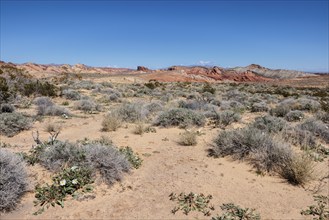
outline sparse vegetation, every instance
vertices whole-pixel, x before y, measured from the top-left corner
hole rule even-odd
[[[143,161],[138,154],[133,151],[131,147],[125,146],[127,147],[121,147],[119,150],[131,164],[135,169],[137,169],[141,166]]]
[[[186,131],[180,134],[179,143],[180,144],[184,146],[193,146],[197,144],[197,133],[194,131],[190,131],[186,130]]]
[[[255,212],[255,209],[245,208],[241,208],[240,206],[236,205],[233,203],[227,203],[220,206],[221,208],[224,212],[221,216],[213,217],[212,220],[259,220],[261,219],[259,214]]]
[[[314,195],[314,200],[316,203],[316,205],[312,205],[310,206],[305,210],[301,211],[301,215],[312,216],[313,216],[313,219],[318,220],[324,220],[329,219],[329,198],[328,196],[320,195],[316,195],[315,197]]]
[[[171,211],[174,215],[177,211],[182,210],[185,215],[188,215],[190,211],[195,211],[202,212],[205,216],[209,216],[211,215],[211,211],[215,209],[214,208],[213,206],[209,204],[211,199],[212,199],[212,195],[205,196],[204,194],[198,194],[191,192],[189,194],[181,193],[178,195],[174,194],[176,193],[170,193],[169,197],[171,201],[177,201],[178,207],[174,207],[172,211]]]
[[[102,131],[115,131],[119,128],[120,128],[122,124],[122,120],[117,114],[113,113],[108,113],[104,118],[102,122]]]

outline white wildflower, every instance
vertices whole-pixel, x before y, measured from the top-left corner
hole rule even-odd
[[[73,171],[77,169],[79,167],[77,166],[72,166],[71,169]]]
[[[78,185],[78,181],[79,180],[76,179],[72,180],[72,184],[76,185],[77,183]]]
[[[60,186],[65,186],[66,184],[66,180],[64,179],[60,181]]]

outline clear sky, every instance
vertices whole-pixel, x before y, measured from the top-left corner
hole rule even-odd
[[[85,1],[70,0],[42,1],[29,1],[1,0],[1,60],[15,63],[34,62],[44,64],[54,63],[61,64],[65,63],[72,64],[81,63],[92,66],[107,66],[130,67],[134,68],[138,65],[142,65],[152,68],[161,68],[173,65],[191,65],[202,64],[217,65],[225,67],[244,66],[255,63],[271,68],[281,68],[311,71],[328,71],[329,50],[328,39],[328,1],[315,0],[303,1],[294,0],[290,1],[234,1],[208,1],[204,0],[194,1],[183,0],[151,1]]]

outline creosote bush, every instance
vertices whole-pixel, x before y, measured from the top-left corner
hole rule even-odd
[[[203,126],[205,123],[205,117],[201,114],[197,112],[187,109],[178,108],[174,108],[163,112],[158,116],[154,124],[154,125],[159,126],[167,127],[172,126],[178,126],[182,128],[186,128],[186,127],[194,125],[197,126]]]
[[[21,113],[17,112],[12,112],[14,113],[4,113],[0,114],[0,135],[4,135],[10,137],[11,137],[24,130],[28,130],[31,126],[32,125],[32,121],[29,117],[25,116]]]
[[[0,207],[0,211],[8,211],[14,209],[20,198],[27,189],[28,183],[27,174],[25,170],[25,165],[22,159],[17,155],[11,152],[6,149],[0,148]]]

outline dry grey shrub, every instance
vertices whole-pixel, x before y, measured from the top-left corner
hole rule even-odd
[[[40,115],[59,116],[64,115],[62,114],[70,115],[69,111],[66,109],[60,106],[55,105],[51,100],[50,98],[46,97],[38,97],[33,101],[36,106],[37,104],[37,114]]]
[[[266,103],[264,102],[256,102],[258,103],[253,103],[251,107],[251,112],[267,112],[269,109]]]
[[[306,150],[315,149],[318,145],[315,136],[309,131],[300,129],[299,127],[286,127],[282,132],[282,134],[283,138],[293,144],[301,147],[301,149]]]
[[[174,108],[163,112],[159,114],[154,124],[154,125],[159,126],[167,127],[172,126],[178,126],[182,128],[186,128],[186,127],[194,125],[197,126],[203,126],[205,123],[205,117],[201,114],[197,112],[188,109],[178,108]]]
[[[4,113],[0,114],[0,135],[4,135],[6,136],[11,137],[24,130],[28,130],[32,125],[32,121],[29,117],[25,116],[21,113],[17,112],[12,112],[14,113]]]
[[[14,105],[13,107],[12,105],[7,103],[3,103],[2,105],[1,103],[0,110],[0,114],[3,113],[11,113],[15,111]]]
[[[285,115],[285,119],[290,122],[295,121],[299,121],[303,119],[304,117],[304,113],[302,111],[298,110],[294,110],[289,112]]]
[[[0,207],[0,211],[8,211],[14,209],[20,198],[27,190],[28,183],[27,174],[25,170],[25,165],[21,157],[11,152],[6,149],[0,148]]]
[[[302,130],[306,130],[311,132],[315,135],[320,137],[322,139],[327,143],[329,143],[329,125],[324,123],[321,121],[314,118],[311,118],[307,120],[299,126]]]
[[[212,149],[210,149],[210,155],[217,157],[231,156],[236,159],[243,160],[245,159],[251,162],[258,170],[268,172],[275,171],[285,157],[289,157],[291,155],[291,151],[290,147],[284,144],[279,143],[272,138],[269,134],[265,133],[260,130],[253,127],[249,127],[230,131],[224,131],[220,132],[214,142]]]
[[[122,178],[124,173],[129,171],[131,167],[130,163],[127,160],[124,155],[119,152],[118,150],[113,147],[104,145],[97,143],[92,143],[94,144],[89,144],[82,146],[83,149],[86,153],[86,158],[87,164],[95,170],[99,171],[102,177],[106,183],[110,185],[117,181],[120,181]]]
[[[320,120],[325,123],[329,124],[329,112],[319,112],[316,114],[316,118],[319,120]]]
[[[278,133],[282,131],[287,125],[287,122],[284,120],[280,118],[273,116],[268,115],[261,117],[257,117],[254,122],[251,126],[252,126],[263,131],[265,131],[269,133]]]
[[[143,121],[145,118],[145,116],[142,111],[142,103],[123,103],[116,111],[117,115],[124,121],[126,122],[130,122]]]
[[[74,105],[75,109],[81,110],[85,112],[100,111],[101,111],[102,108],[101,105],[98,104],[93,101],[86,99],[82,100],[80,100],[75,103]]]
[[[69,89],[66,89],[62,91],[62,95],[67,99],[72,100],[79,100],[81,97],[80,93],[77,91]]]
[[[139,135],[143,135],[143,133],[144,133],[146,129],[143,123],[142,122],[138,122],[135,126],[133,132],[135,134]]]
[[[286,114],[288,114],[288,112],[292,109],[286,105],[282,104],[277,105],[274,109],[273,107],[270,111],[270,113],[272,116],[281,117],[285,117]]]

